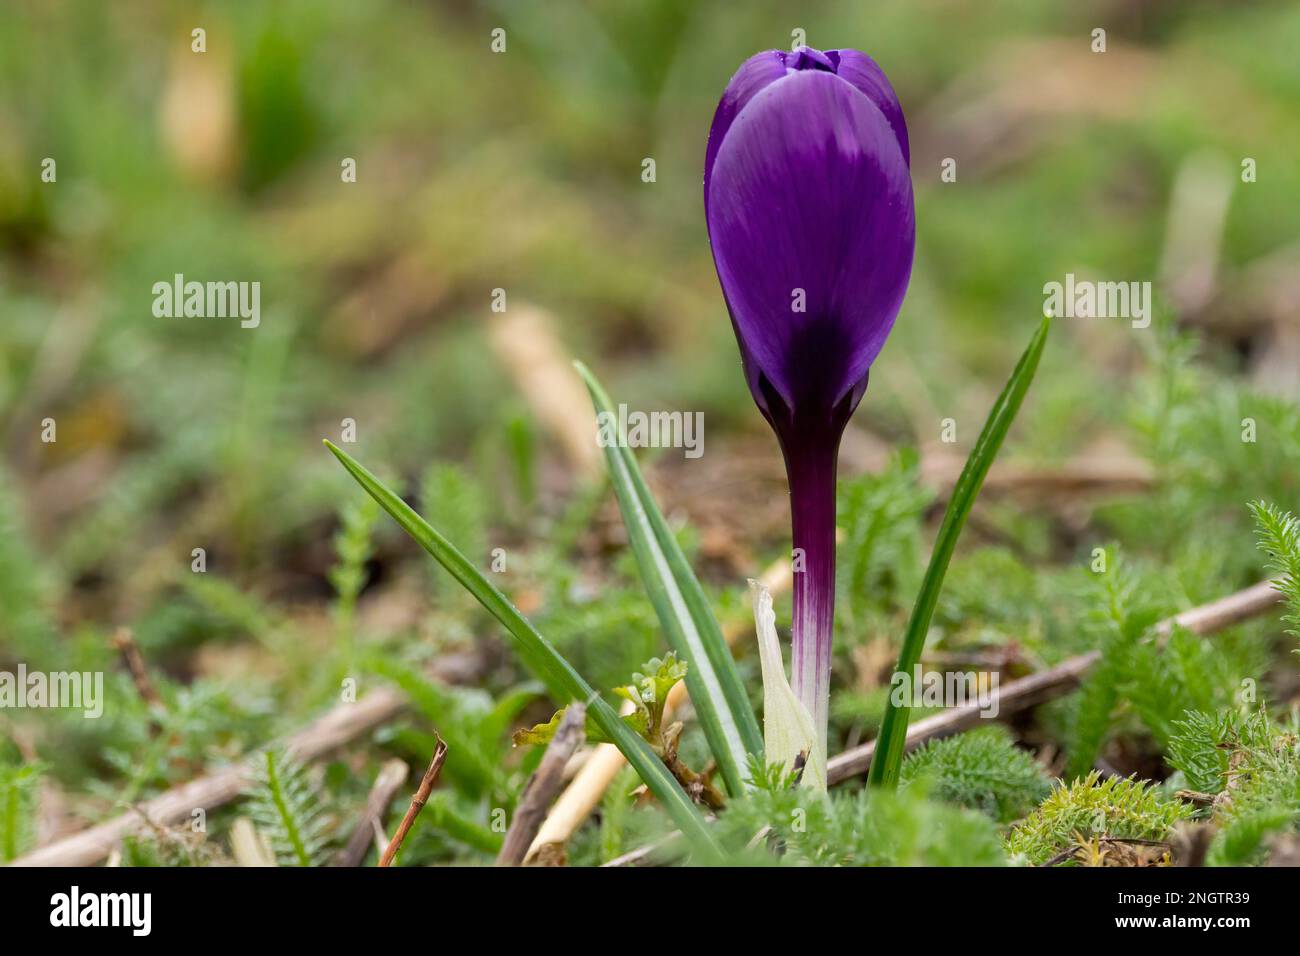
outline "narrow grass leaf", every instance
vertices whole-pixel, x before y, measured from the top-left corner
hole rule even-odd
[[[745,787],[749,754],[763,755],[763,736],[730,651],[699,583],[651,493],[621,432],[615,441],[604,442],[609,474],[645,587],[672,648],[689,664],[686,680],[692,703],[729,792],[737,796]],[[574,363],[589,389],[597,415],[608,415],[607,421],[618,422],[609,397],[583,363]]]
[[[985,478],[1019,409],[1034,376],[1046,341],[1051,319],[1045,316],[995,404],[954,488],[905,634],[896,673],[910,675],[919,660],[948,567],[959,536]],[[910,711],[908,706],[894,706],[892,695],[888,701],[868,779],[872,785],[896,787],[903,754]]]
[[[581,700],[587,703],[588,714],[620,751],[693,844],[704,862],[718,862],[721,853],[695,805],[643,739],[637,735],[514,606],[472,563],[400,498],[351,457],[329,441],[324,442],[359,484],[395,519],[402,528],[464,586],[503,625],[519,647],[535,665],[539,674],[561,701]]]

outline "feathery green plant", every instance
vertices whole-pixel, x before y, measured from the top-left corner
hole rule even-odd
[[[1134,608],[1136,583],[1118,553],[1111,553],[1108,570],[1098,575],[1095,586],[1096,603],[1087,616],[1084,629],[1099,638],[1100,659],[1087,675],[1080,690],[1068,747],[1067,779],[1075,779],[1089,773],[1111,726],[1113,712],[1120,698],[1121,684],[1132,670],[1131,661],[1134,648],[1154,619],[1151,612],[1142,613]]]
[[[323,866],[327,856],[329,833],[323,796],[311,782],[304,767],[282,750],[268,750],[263,752],[257,774],[249,796],[248,815],[266,839],[281,866]]]
[[[1023,821],[1011,830],[1005,839],[1008,851],[1035,865],[1042,864],[1080,839],[1103,836],[1132,839],[1164,840],[1175,824],[1192,816],[1193,810],[1189,804],[1164,798],[1154,786],[1136,779],[1113,777],[1101,780],[1099,771],[1092,772],[1068,785],[1060,785]]]
[[[1190,788],[1216,796],[1205,816],[1217,829],[1206,860],[1213,865],[1244,865],[1261,862],[1271,835],[1300,832],[1300,734],[1294,720],[1287,726],[1276,726],[1262,709],[1255,711],[1190,712],[1171,741],[1167,760],[1183,774]]]
[[[998,724],[940,740],[930,742],[907,757],[900,771],[900,792],[919,784],[921,791],[933,799],[956,804],[984,813],[999,823],[1009,823],[1025,815],[1042,801],[1051,790],[1051,782],[1041,765],[1027,752],[1015,746],[1008,731]]]
[[[378,505],[368,496],[349,500],[340,510],[340,526],[334,537],[336,562],[329,572],[329,579],[336,592],[333,613],[337,632],[351,649],[352,644],[355,613],[358,598],[366,582],[366,564],[373,551],[371,540],[373,529],[379,513]]]
[[[1300,639],[1300,519],[1270,503],[1256,500],[1248,504],[1256,522],[1260,548],[1269,554],[1271,567],[1278,576],[1273,582],[1274,586],[1286,599],[1288,611],[1284,619],[1288,627],[1286,632]]]
[[[839,645],[862,634],[872,612],[884,612],[898,604],[903,589],[919,582],[919,551],[921,520],[934,495],[920,483],[919,457],[914,449],[906,448],[895,453],[880,472],[845,478],[837,484],[837,522],[844,536],[837,546],[836,632]]]
[[[599,819],[599,841],[600,863],[606,863],[618,857],[628,848],[625,842],[625,835],[633,807],[634,776],[629,768],[624,767],[615,777],[602,798]]]
[[[804,788],[790,788],[778,777],[769,777],[756,769],[754,779],[764,783],[732,803],[718,821],[719,832],[733,862],[747,865],[874,866],[1004,866],[1006,859],[994,822],[981,813],[926,799],[922,786],[904,795],[879,788],[867,788],[851,793],[819,794]]]
[[[1267,713],[1261,710],[1244,714],[1234,711],[1211,713],[1200,711],[1188,711],[1183,719],[1177,722],[1168,747],[1167,760],[1170,765],[1183,773],[1188,787],[1201,793],[1216,794],[1225,788],[1234,755],[1251,752],[1271,742],[1273,735]]]
[[[1237,647],[1222,636],[1212,641],[1174,625],[1162,647],[1156,640],[1137,643],[1129,657],[1130,669],[1121,679],[1121,694],[1130,704],[1159,747],[1165,751],[1176,733],[1177,723],[1191,710],[1214,711],[1231,703],[1232,688],[1239,687],[1242,675],[1253,672],[1248,656],[1253,646]]]

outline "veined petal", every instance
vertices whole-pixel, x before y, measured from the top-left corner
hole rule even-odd
[[[826,754],[818,743],[818,737],[811,714],[794,693],[786,676],[775,626],[775,616],[770,592],[758,581],[750,578],[749,583],[755,617],[763,684],[764,712],[764,741],[765,759],[770,764],[778,764],[789,770],[802,764],[801,785],[824,792],[827,787]]]
[[[881,110],[894,132],[905,161],[910,164],[910,150],[907,128],[899,100],[885,73],[871,57],[856,49],[830,50],[826,54],[835,64],[837,75],[863,93]]]
[[[761,373],[791,408],[832,408],[862,381],[884,342],[903,299],[911,269],[915,235],[913,196],[907,161],[892,124],[876,104],[854,86],[830,72],[808,69],[786,75],[753,95],[730,123],[713,163],[706,193],[706,216],[716,266],[743,351],[751,362],[751,388]]]
[[[720,100],[713,119],[707,143],[704,171],[704,197],[707,211],[709,187],[711,172],[717,152],[734,119],[755,95],[772,83],[786,76],[785,55],[783,51],[767,50],[754,55],[744,62],[730,80]]]
[[[712,167],[723,138],[737,115],[758,92],[792,72],[807,69],[823,70],[834,73],[864,94],[880,109],[894,131],[905,161],[910,164],[909,140],[902,109],[892,85],[879,65],[867,54],[851,49],[820,51],[805,47],[792,53],[779,50],[762,51],[746,60],[729,81],[715,112],[706,146],[704,185],[706,209],[708,201],[708,188]]]

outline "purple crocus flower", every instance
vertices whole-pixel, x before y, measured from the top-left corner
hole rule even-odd
[[[915,224],[907,132],[901,107],[885,74],[871,58],[856,50],[819,51],[806,47],[793,52],[767,50],[748,59],[731,79],[716,110],[707,146],[704,174],[704,207],[715,264],[737,338],[747,382],[758,407],[777,435],[785,460],[791,495],[793,543],[805,566],[795,575],[792,686],[820,734],[820,758],[824,762],[834,595],[835,503],[836,465],[841,434],[866,389],[869,370],[893,324],[908,285],[914,252]]]

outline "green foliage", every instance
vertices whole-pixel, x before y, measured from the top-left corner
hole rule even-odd
[[[1232,703],[1232,693],[1244,677],[1256,672],[1258,643],[1225,633],[1207,639],[1174,624],[1166,633],[1155,633],[1152,626],[1179,604],[1186,604],[1171,587],[1166,571],[1131,562],[1113,546],[1107,549],[1108,570],[1088,577],[1081,631],[1089,644],[1100,651],[1100,659],[1086,676],[1074,706],[1067,742],[1068,764],[1066,774],[1070,779],[1088,773],[1107,738],[1117,731],[1134,732],[1136,720],[1161,750],[1167,746],[1176,724],[1190,710],[1215,711]]]
[[[0,651],[6,650],[23,658],[36,658],[36,651],[41,651],[41,659],[46,659],[52,648],[49,639],[53,630],[48,607],[50,583],[28,542],[20,521],[19,503],[6,472],[0,467],[0,618],[5,626],[0,632]]]
[[[679,661],[671,650],[662,658],[653,658],[643,665],[643,672],[634,672],[632,683],[614,688],[614,694],[632,703],[635,708],[634,712],[622,716],[622,721],[658,750],[663,748],[666,729],[663,724],[664,709],[669,691],[686,676],[688,669],[685,661]],[[556,712],[548,722],[518,731],[512,737],[516,746],[528,745],[532,746],[547,745],[553,738],[568,707]],[[588,740],[594,743],[612,743],[596,723],[588,717],[585,730]]]
[[[674,651],[670,651],[661,658],[653,658],[643,665],[643,671],[634,673],[632,683],[615,689],[614,694],[631,702],[644,720],[647,736],[660,736],[663,732],[663,714],[670,689],[687,676],[688,668],[685,661],[679,661]]]
[[[1257,392],[1246,385],[1217,375],[1211,363],[1199,361],[1206,348],[1194,335],[1175,330],[1171,322],[1162,322],[1140,341],[1148,362],[1125,405],[1138,450],[1147,455],[1157,479],[1158,494],[1140,496],[1108,508],[1101,515],[1117,536],[1149,553],[1169,555],[1175,577],[1185,574],[1199,554],[1211,558],[1195,576],[1196,586],[1221,590],[1225,581],[1245,583],[1258,574],[1258,556],[1248,537],[1243,501],[1288,501],[1295,497],[1295,449],[1300,446],[1300,411],[1293,401]],[[1243,440],[1245,420],[1252,421],[1256,440]],[[1215,596],[1209,592],[1193,596],[1203,601]]]
[[[1121,692],[1160,748],[1167,748],[1179,721],[1191,710],[1211,711],[1229,704],[1233,687],[1239,686],[1240,676],[1253,671],[1249,662],[1224,635],[1210,640],[1175,625],[1162,645],[1150,640],[1135,646],[1130,657],[1130,669],[1121,679]]]
[[[837,524],[844,534],[837,546],[837,587],[836,620],[837,638],[858,641],[871,614],[885,612],[908,601],[919,579],[919,542],[922,517],[934,494],[920,484],[919,457],[914,449],[905,448],[892,455],[882,471],[840,479],[837,494]]]
[[[330,830],[324,798],[310,780],[306,769],[282,751],[268,750],[261,755],[260,766],[248,798],[248,814],[260,833],[266,838],[280,865],[306,867],[324,865],[329,845]]]
[[[553,596],[545,613],[539,616],[538,625],[553,641],[558,649],[597,686],[612,687],[621,681],[645,660],[661,650],[662,640],[658,619],[640,586],[624,586],[616,579],[594,593],[588,593],[560,579],[549,582]]]
[[[210,843],[200,834],[186,832],[175,828],[152,828],[139,833],[130,834],[123,838],[121,845],[120,865],[126,867],[193,867],[214,865],[220,862]]]
[[[1227,783],[1229,770],[1234,755],[1251,752],[1270,743],[1273,735],[1267,714],[1261,710],[1244,714],[1234,711],[1209,712],[1194,710],[1187,712],[1183,719],[1175,723],[1175,732],[1169,740],[1167,760],[1170,765],[1183,773],[1188,787],[1196,792],[1218,794]]]
[[[943,596],[936,614],[936,624],[944,629],[943,646],[952,648],[958,640],[983,646],[1002,645],[1011,639],[1023,645],[1033,643],[1044,601],[1058,597],[1054,584],[1041,569],[1033,567],[1006,547],[984,546],[965,552],[961,561],[951,568],[946,580]]]
[[[0,757],[0,863],[13,860],[31,848],[35,841],[37,800],[43,768],[40,764],[21,764],[10,762]]]
[[[1243,715],[1235,712],[1189,714],[1171,745],[1170,761],[1186,774],[1189,785],[1217,795],[1207,817],[1217,829],[1207,860],[1213,865],[1244,865],[1264,862],[1274,839],[1300,833],[1300,740],[1294,720],[1288,727],[1276,727],[1262,711]]]
[[[420,486],[420,497],[429,522],[443,531],[448,540],[477,565],[485,565],[487,561],[487,504],[479,484],[468,476],[462,468],[454,464],[436,462],[425,471]],[[430,568],[438,593],[458,607],[464,596],[462,589],[454,587],[446,571],[435,566]]]
[[[491,800],[497,806],[513,806],[516,782],[509,768],[509,730],[520,713],[543,689],[535,683],[526,683],[501,694],[497,700],[481,689],[450,686],[427,677],[416,668],[389,656],[377,654],[370,659],[370,669],[378,675],[393,682],[410,697],[414,705],[449,745],[442,778],[470,798]],[[430,747],[422,750],[426,753],[433,752]]]
[[[481,569],[498,537],[509,546],[509,574],[488,574],[591,687],[610,688],[669,646],[613,515],[607,481],[581,476],[490,343],[482,290],[499,284],[553,310],[562,351],[593,356],[634,406],[702,409],[709,425],[709,455],[678,470],[674,455],[645,464],[719,621],[751,621],[738,584],[789,545],[777,451],[748,398],[699,223],[698,150],[728,65],[772,44],[770,9],[642,0],[556,18],[541,5],[493,0],[512,53],[492,60],[498,83],[463,84],[484,55],[483,19],[471,4],[222,4],[206,58],[189,55],[172,19],[79,2],[0,5],[0,439],[0,666],[104,671],[109,708],[97,722],[54,711],[5,711],[67,798],[69,815],[89,825],[295,731],[337,699],[341,644],[323,623],[333,600],[342,631],[360,588],[375,587],[377,666],[416,702],[410,713],[350,748],[349,773],[324,785],[339,806],[359,807],[378,760],[394,751],[423,768],[437,727],[454,745],[439,786],[402,853],[404,864],[490,860],[501,840],[493,808],[510,807],[537,753],[509,749],[538,659],[500,655],[497,628],[442,570],[400,545],[351,562],[377,575],[331,591],[329,535],[343,500],[334,462],[303,452],[301,437],[356,415],[364,448],[413,484],[423,512]],[[1269,163],[1259,186],[1234,190],[1222,237],[1209,222],[1202,237],[1223,251],[1196,338],[1169,308],[1145,331],[1104,319],[1060,329],[1074,348],[1050,348],[1017,425],[1007,473],[1056,472],[1139,454],[1151,484],[983,494],[947,576],[924,642],[939,657],[1006,651],[1005,680],[1098,647],[1108,654],[1083,691],[1017,719],[1086,768],[1097,747],[1119,768],[1158,775],[1162,758],[1194,782],[1219,785],[1212,862],[1259,863],[1295,831],[1295,772],[1280,717],[1294,696],[1294,657],[1279,663],[1276,614],[1216,634],[1115,637],[1103,590],[1074,590],[1080,556],[1099,541],[1122,547],[1137,583],[1124,600],[1136,628],[1149,603],[1162,617],[1252,584],[1269,564],[1252,539],[1252,519],[1290,596],[1287,627],[1296,630],[1295,524],[1300,410],[1279,372],[1267,322],[1233,323],[1229,312],[1268,318],[1284,290],[1300,164]],[[1135,41],[1152,60],[1216,63],[1162,88],[1157,109],[1069,124],[1016,152],[1014,177],[974,154],[962,170],[988,188],[959,190],[919,176],[917,198],[930,220],[906,307],[844,442],[831,739],[848,746],[872,738],[887,707],[877,648],[901,635],[933,535],[931,493],[948,491],[930,468],[936,419],[978,407],[1006,375],[1009,317],[1038,309],[1042,282],[1075,264],[1112,277],[1150,263],[1178,209],[1187,157],[1207,149],[1235,157],[1243,139],[1278,157],[1300,154],[1299,12],[1293,4],[1153,4]],[[937,18],[923,5],[834,4],[837,30],[871,38],[895,63],[910,97],[961,110],[933,95],[989,59],[1019,83],[1007,40],[1025,49],[1073,29],[1068,5],[1018,3],[1012,16]],[[261,329],[148,315],[148,286],[200,261],[207,279],[259,276],[268,291]],[[571,862],[599,863],[675,828],[628,772],[570,846]],[[106,642],[115,624],[132,627],[164,703],[145,705]],[[421,668],[441,653],[479,655],[473,692],[430,683]],[[150,829],[123,844],[124,865],[181,861],[180,848]],[[1269,740],[1252,736],[1231,695],[1253,678],[1270,713]],[[340,144],[365,141],[358,183],[339,187]],[[857,475],[874,441],[901,450],[874,475]],[[528,723],[577,697],[548,679],[554,702],[529,705]],[[747,690],[758,691],[751,638],[736,661]],[[683,710],[693,766],[707,762],[702,733]],[[409,595],[426,567],[433,578],[431,613]],[[659,186],[640,183],[635,161],[658,156]],[[420,90],[464,89],[465,96],[407,97],[394,74]],[[35,176],[45,155],[60,157],[57,186]],[[208,548],[209,573],[189,573],[189,548]],[[58,418],[57,444],[37,437],[44,416]],[[28,847],[34,819],[24,802],[18,834]],[[782,792],[758,760],[756,785]],[[1214,96],[1225,77],[1245,96]]]
[[[900,772],[900,787],[903,791],[916,784],[933,799],[956,804],[984,813],[999,823],[1008,823],[1025,815],[1045,798],[1051,790],[1051,783],[1041,765],[1027,752],[1016,747],[1004,727],[994,725],[926,744],[905,760]]]
[[[919,660],[948,567],[959,537],[990,467],[996,457],[1034,378],[1047,340],[1050,319],[1045,315],[994,404],[951,494],[924,579],[907,626],[896,669],[896,673],[911,673]],[[876,752],[868,775],[873,786],[896,787],[907,730],[909,707],[894,706],[892,697],[887,700]]]
[[[279,615],[254,594],[212,571],[202,574],[193,574],[187,570],[181,573],[180,582],[185,592],[207,615],[205,625],[209,628],[253,638],[272,646],[283,626]]]
[[[601,863],[609,862],[632,848],[628,843],[629,830],[633,823],[635,778],[629,768],[623,768],[608,787],[601,802],[599,820],[599,850]]]
[[[504,425],[506,454],[510,463],[516,496],[524,509],[534,508],[537,495],[537,441],[531,420],[526,414],[520,413],[509,417]]]
[[[120,673],[106,676],[105,694],[120,705],[108,708],[101,720],[76,723],[96,725],[75,730],[86,735],[86,744],[96,747],[99,758],[120,775],[120,780],[95,782],[89,789],[116,803],[129,803],[197,775],[214,756],[235,759],[258,745],[270,735],[270,701],[257,685],[225,686],[205,678],[186,686],[160,679],[154,683],[162,704],[151,707],[138,695],[127,677]]]
[[[351,497],[340,510],[340,526],[334,538],[336,562],[329,572],[329,579],[336,592],[334,615],[338,631],[347,639],[351,638],[357,600],[366,582],[366,563],[372,555],[371,535],[380,510],[370,496]]]
[[[1289,634],[1300,639],[1300,519],[1291,513],[1283,511],[1270,503],[1255,501],[1249,505],[1256,522],[1260,548],[1269,555],[1270,566],[1278,576],[1272,584],[1284,595],[1289,610],[1285,618]]]
[[[745,865],[922,866],[997,866],[1006,863],[995,824],[983,814],[926,799],[920,786],[905,795],[874,789],[820,796],[806,789],[754,789],[741,800],[731,802],[717,825],[732,862]]]
[[[644,586],[670,645],[691,667],[685,676],[694,708],[729,793],[738,794],[745,788],[743,773],[749,754],[763,752],[763,736],[734,660],[702,588],[676,537],[671,532],[621,432],[603,441],[606,463]],[[598,422],[619,421],[607,393],[583,364],[574,363],[591,396]]]
[[[487,858],[494,858],[501,849],[504,830],[494,829],[494,819],[486,822],[484,818],[500,812],[501,808],[492,808],[481,802],[474,802],[452,791],[436,789],[417,820],[408,843],[404,845],[401,855],[410,866],[412,861],[429,858],[424,844],[433,843],[432,851],[441,859],[458,859],[446,842],[469,848]]]
[[[526,664],[543,679],[555,696],[567,700],[580,699],[587,703],[589,713],[603,732],[610,736],[706,862],[717,859],[717,845],[688,795],[645,741],[621,721],[618,714],[607,704],[501,592],[450,543],[366,469],[332,443],[325,444],[351,474],[403,528],[418,543],[459,581],[509,632]]]
[[[1006,839],[1007,851],[1035,865],[1042,864],[1080,839],[1104,836],[1133,839],[1164,840],[1175,824],[1190,817],[1193,811],[1189,804],[1165,799],[1154,786],[1136,779],[1113,777],[1102,780],[1098,771],[1094,771],[1068,785],[1060,784],[1026,819],[1011,830]]]
[[[159,502],[170,500],[203,473],[211,454],[212,437],[194,437],[189,429],[178,428],[170,437],[169,446],[161,450],[145,452],[131,459],[114,476],[113,482],[60,541],[56,553],[57,560],[67,574],[73,575],[99,569],[124,553],[127,548],[140,545],[139,530],[148,526],[150,517],[156,513]]]
[[[787,768],[781,763],[767,763],[756,755],[750,755],[749,770],[751,782],[754,788],[768,792],[777,793],[792,789],[797,785],[800,777],[800,770],[796,768]]]
[[[1068,754],[1067,778],[1082,777],[1090,771],[1112,722],[1112,715],[1120,699],[1124,681],[1134,673],[1133,656],[1139,640],[1159,614],[1152,606],[1142,604],[1136,576],[1130,572],[1118,554],[1108,552],[1108,570],[1097,575],[1094,585],[1095,603],[1089,612],[1084,626],[1098,644],[1101,657],[1085,678],[1079,694]]]
[[[317,136],[320,119],[314,96],[316,90],[305,80],[304,63],[305,51],[303,38],[274,17],[268,17],[260,24],[240,63],[238,90],[242,127],[248,140],[242,174],[245,186],[251,191],[260,190],[291,169],[309,150]]]

